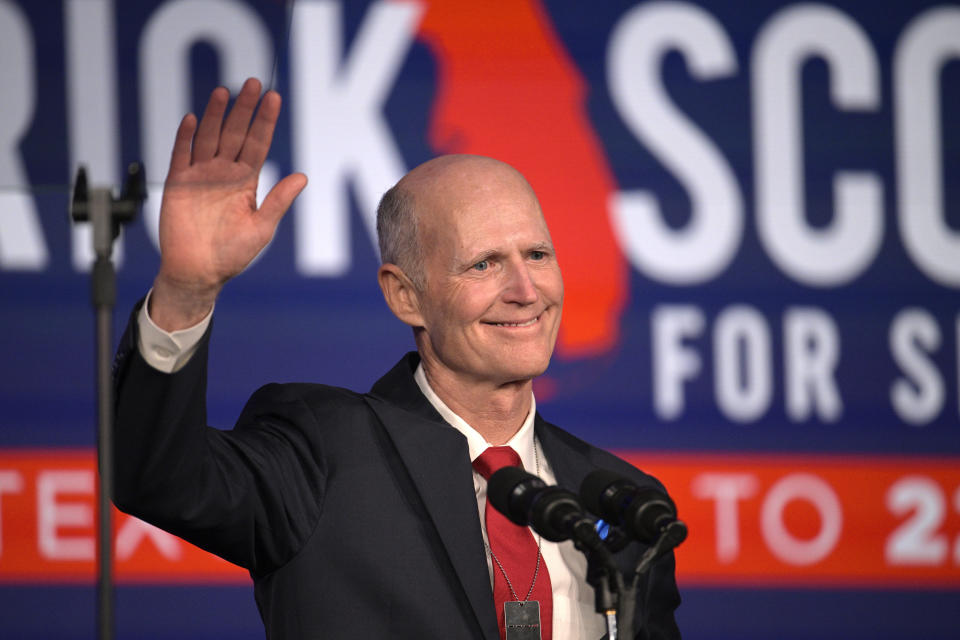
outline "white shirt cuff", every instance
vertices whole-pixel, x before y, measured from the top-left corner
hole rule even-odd
[[[195,352],[200,340],[208,328],[212,317],[213,309],[198,323],[191,327],[170,333],[158,327],[149,316],[148,309],[152,289],[148,293],[138,315],[138,331],[139,335],[138,348],[141,355],[150,366],[164,373],[173,373],[185,366]]]

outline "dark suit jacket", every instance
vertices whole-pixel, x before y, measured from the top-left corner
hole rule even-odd
[[[206,427],[205,398],[208,332],[187,367],[171,375],[153,370],[138,353],[134,318],[125,334],[116,360],[115,499],[118,507],[250,570],[257,603],[269,638],[428,638],[497,640],[498,631],[465,437],[445,423],[418,388],[412,376],[419,356],[409,353],[366,394],[315,384],[267,385],[252,395],[232,432]],[[642,483],[657,482],[619,459],[547,423],[538,414],[534,430],[560,484],[575,491],[585,475],[598,466],[619,471]],[[650,638],[679,638],[672,611],[679,603],[672,554],[657,562],[641,598]],[[641,547],[633,545],[617,556],[624,569],[634,565]]]

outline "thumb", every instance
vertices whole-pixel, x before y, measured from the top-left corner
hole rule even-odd
[[[307,177],[302,173],[295,173],[285,177],[273,187],[264,199],[258,212],[263,224],[270,225],[271,229],[275,229],[280,220],[292,204],[294,200],[307,185]]]

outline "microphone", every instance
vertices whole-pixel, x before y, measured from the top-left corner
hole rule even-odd
[[[639,486],[626,477],[608,470],[598,470],[588,474],[581,485],[581,496],[586,507],[593,513],[611,523],[622,527],[635,539],[648,545],[657,543],[663,535],[668,549],[678,546],[687,536],[687,526],[677,518],[676,507],[667,494],[653,487]]]
[[[492,474],[488,481],[487,498],[496,509],[517,525],[530,526],[546,540],[558,542],[571,538],[592,550],[602,547],[603,543],[595,527],[596,520],[585,512],[576,494],[556,486],[548,486],[538,477],[528,473],[519,467],[505,467]]]

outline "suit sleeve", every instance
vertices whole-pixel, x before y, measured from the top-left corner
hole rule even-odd
[[[254,393],[232,432],[206,427],[206,377],[210,329],[204,336],[191,360],[180,370],[169,375],[148,366],[137,349],[135,314],[123,338],[114,364],[115,406],[114,437],[115,481],[114,502],[121,509],[262,576],[287,562],[301,547],[317,523],[322,502],[325,468],[316,415],[294,389],[273,384]]]
[[[681,597],[676,583],[675,572],[675,552],[671,550],[651,566],[647,577],[638,591],[638,624],[638,639],[647,640],[680,640],[681,636],[675,617],[675,611],[681,603]],[[639,486],[651,486],[667,494],[667,488],[655,477],[635,469],[631,469]]]
[[[680,640],[681,636],[674,613],[681,600],[675,579],[675,555],[671,552],[652,565],[645,586],[638,592],[638,616],[642,623],[636,638],[646,640]]]

